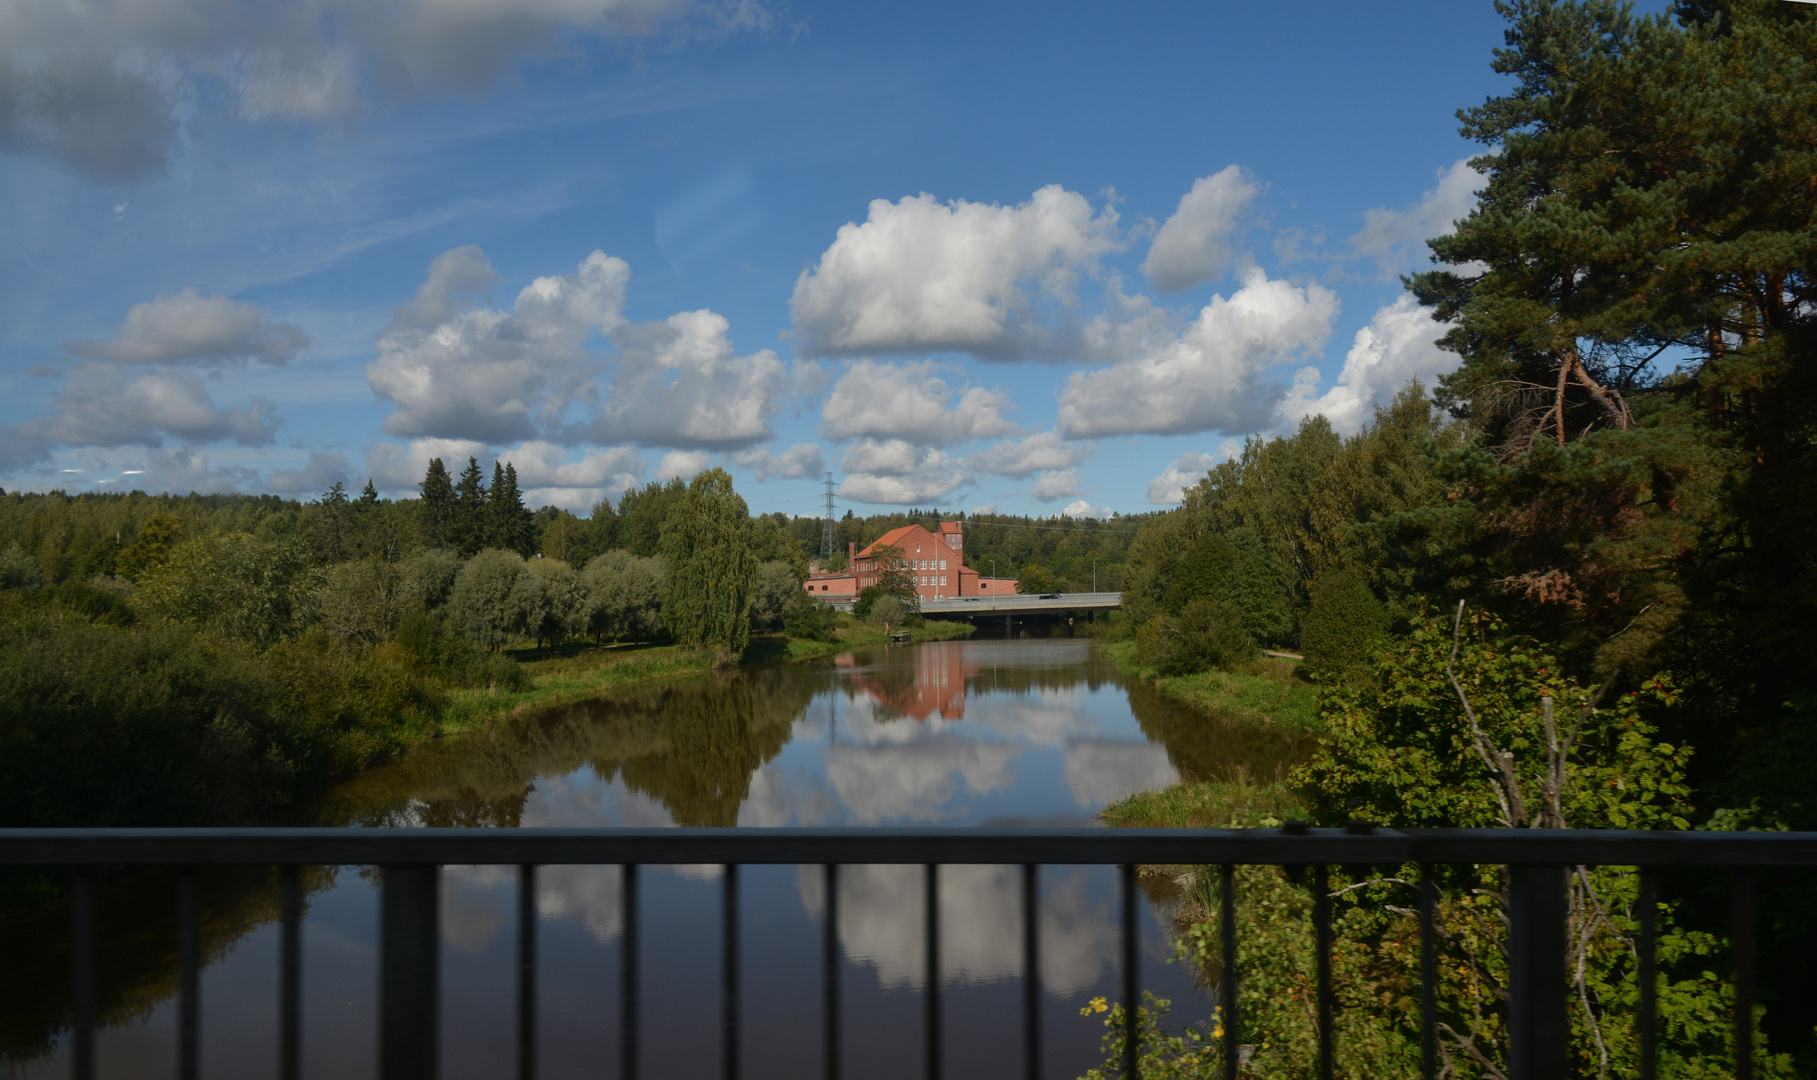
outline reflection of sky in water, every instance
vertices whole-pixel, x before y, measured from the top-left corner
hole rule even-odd
[[[483,822],[545,826],[668,826],[682,813],[749,826],[1008,824],[1090,825],[1108,801],[1176,779],[1167,749],[1145,735],[1127,691],[1082,640],[947,642],[845,657],[825,668],[746,673],[730,684],[681,684],[638,700],[577,706],[545,731],[504,727],[372,771],[349,786],[350,821],[366,824],[458,823],[462,807],[484,809]],[[840,945],[846,961],[846,1075],[919,1076],[920,992],[927,986],[923,866],[857,866],[839,869]],[[616,982],[624,917],[621,867],[545,866],[537,869],[543,1076],[589,1075],[616,1056]],[[741,871],[748,1077],[818,1075],[820,930],[825,904],[823,868],[750,866]],[[700,1040],[702,1009],[717,1010],[720,866],[647,867],[639,879],[646,1076],[719,1075],[715,1039]],[[1020,1028],[1018,981],[1024,973],[1020,867],[950,865],[940,869],[941,961],[951,1057],[991,1076],[1019,1070],[1003,1031]],[[518,869],[449,865],[442,878],[444,1080],[509,1073]],[[305,932],[305,1076],[371,1076],[375,1059],[374,996],[377,896],[368,877],[344,872],[335,886],[312,896]],[[1093,994],[1116,994],[1118,909],[1114,868],[1053,866],[1040,869],[1041,981],[1049,996],[1043,1028],[1053,1075],[1077,1075],[1098,1061],[1098,1024],[1077,1018],[1078,1004]],[[265,926],[204,971],[204,1057],[211,1076],[264,1075],[275,1048],[272,926]],[[114,1074],[163,1074],[171,1057],[172,1003],[162,1001],[141,1022],[105,1031],[100,1052]],[[1143,984],[1178,1003],[1176,1022],[1205,1015],[1184,970],[1169,966],[1165,912],[1145,904]],[[25,1070],[28,1077],[67,1075],[68,1062],[58,1054]]]
[[[1091,660],[1087,642],[1052,641],[934,643],[840,662],[793,723],[785,746],[756,770],[736,820],[742,826],[813,826],[1031,821],[1047,824],[1096,824],[1096,810],[1133,791],[1165,785],[1178,777],[1163,747],[1148,740],[1129,709],[1126,690],[1112,681],[1089,687],[1081,667]],[[578,769],[562,777],[538,776],[523,813],[525,826],[662,825],[672,820],[661,804],[629,788],[618,774],[605,781],[590,769]],[[1045,684],[1000,689],[991,678],[1003,669],[1051,673]],[[1070,684],[1062,670],[1080,672]]]

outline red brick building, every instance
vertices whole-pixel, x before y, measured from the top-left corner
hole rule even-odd
[[[898,550],[906,571],[915,582],[915,591],[925,600],[1014,594],[1015,579],[984,577],[963,563],[963,533],[959,521],[942,521],[935,532],[917,524],[891,530],[861,551],[849,549],[848,573],[812,575],[804,588],[818,598],[830,600],[852,600],[865,588],[875,584],[886,569],[877,551],[890,546]]]

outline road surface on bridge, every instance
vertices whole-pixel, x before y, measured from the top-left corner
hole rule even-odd
[[[921,601],[921,613],[926,616],[956,616],[1062,614],[1073,612],[1108,611],[1121,607],[1121,592],[1096,592],[1044,596],[1017,594],[998,597],[969,597]]]

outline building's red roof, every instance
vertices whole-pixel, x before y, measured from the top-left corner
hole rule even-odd
[[[908,525],[889,531],[858,553],[858,557],[869,557],[878,546],[901,546],[899,541],[917,532],[927,532],[924,527],[917,525]]]

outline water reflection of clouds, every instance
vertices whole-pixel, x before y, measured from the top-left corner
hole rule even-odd
[[[1136,792],[1169,786],[1178,779],[1178,773],[1168,758],[1165,748],[1157,744],[1102,740],[1075,740],[1066,746],[1063,754],[1066,782],[1076,801],[1082,806],[1102,807]]]
[[[866,865],[842,867],[839,872],[839,938],[849,961],[873,967],[885,989],[922,989],[927,983],[925,948],[925,868],[918,866]],[[952,865],[940,869],[941,967],[942,983],[977,984],[1022,977],[1024,971],[1020,867]],[[1117,946],[1116,922],[1105,897],[1092,895],[1084,869],[1045,868],[1040,920],[1042,985],[1051,994],[1066,996],[1094,986],[1113,965]],[[819,918],[825,909],[824,872],[818,867],[801,867],[797,873],[797,888],[807,912]]]
[[[853,818],[863,825],[893,820],[932,821],[945,817],[944,811],[962,794],[982,795],[1007,787],[1014,779],[1013,763],[1026,749],[1012,744],[954,739],[927,740],[903,745],[883,747],[828,746],[825,757],[827,776]]]

